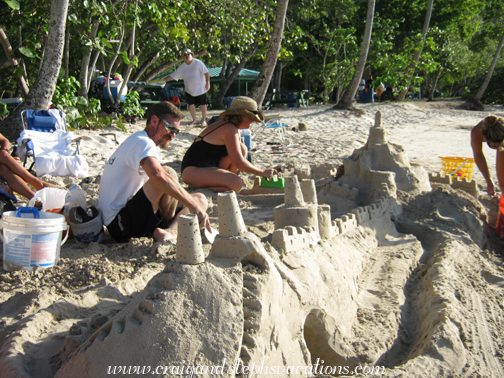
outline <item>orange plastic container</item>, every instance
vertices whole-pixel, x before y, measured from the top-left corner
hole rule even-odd
[[[499,201],[499,211],[497,221],[496,232],[499,236],[500,238],[504,239],[504,194],[502,194]]]
[[[471,181],[473,171],[475,163],[473,158],[460,157],[444,156],[439,156],[442,160],[442,164],[441,175],[450,175],[455,177],[466,178]]]

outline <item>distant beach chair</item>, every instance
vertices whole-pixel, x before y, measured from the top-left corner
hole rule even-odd
[[[285,139],[284,127],[285,128],[289,126],[279,120],[283,117],[278,115],[272,115],[274,116],[266,117],[265,119],[260,126],[256,131],[262,130],[263,128],[270,129],[278,129],[282,140],[283,142]]]

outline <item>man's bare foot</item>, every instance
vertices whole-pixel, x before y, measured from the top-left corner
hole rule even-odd
[[[207,126],[207,123],[204,119],[201,124],[204,128],[205,127]]]
[[[153,236],[157,243],[158,242],[169,242],[176,243],[176,235],[164,229],[158,228],[156,228],[153,233]]]
[[[189,124],[189,126],[193,126],[194,125],[198,123],[196,122],[198,121],[194,120]]]

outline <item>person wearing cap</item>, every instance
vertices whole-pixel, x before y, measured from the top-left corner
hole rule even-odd
[[[190,125],[196,124],[196,106],[199,105],[201,109],[202,117],[202,125],[207,126],[206,120],[207,108],[207,98],[206,94],[210,88],[210,77],[208,69],[201,60],[194,58],[193,52],[189,49],[185,49],[183,55],[184,63],[179,66],[176,71],[169,75],[165,80],[166,83],[172,80],[176,80],[183,79],[185,88],[186,100],[189,106],[189,110],[192,118],[192,122]]]
[[[157,146],[166,149],[179,131],[180,120],[185,116],[175,105],[168,102],[161,102],[150,107],[147,116],[146,128],[129,136],[117,149],[105,165],[100,184],[99,197],[99,207],[102,212],[103,223],[115,241],[123,243],[135,238],[152,235],[157,242],[171,241],[175,239],[177,222],[180,215],[191,213],[197,215],[200,226],[211,230],[207,212],[207,199],[202,193],[189,194],[179,183],[178,175],[171,167],[161,166]],[[184,207],[179,207],[180,202]]]
[[[496,163],[497,177],[502,194],[504,191],[504,119],[494,115],[490,115],[477,124],[471,131],[471,145],[475,162],[486,182],[487,186],[487,193],[492,197],[496,195],[495,190],[495,186],[490,174],[485,156],[483,152],[483,143],[487,143],[490,148],[497,150]]]
[[[201,132],[187,151],[182,162],[182,180],[192,189],[207,188],[215,192],[223,192],[231,190],[238,192],[243,188],[243,180],[237,175],[241,171],[263,177],[270,178],[278,172],[274,169],[262,169],[255,166],[246,159],[247,148],[241,141],[239,129],[249,129],[253,122],[262,122],[264,118],[263,114],[258,110],[256,102],[251,98],[240,96],[234,98],[229,109],[220,114],[220,120],[210,125]]]

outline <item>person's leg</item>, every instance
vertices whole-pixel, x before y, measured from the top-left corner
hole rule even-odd
[[[237,174],[240,172],[238,168],[232,163],[230,158],[228,157],[230,156],[226,156],[219,161],[219,168],[221,168],[229,171],[235,174]],[[241,144],[241,152],[244,159],[246,159],[248,151],[248,149],[246,145],[242,143]]]
[[[169,224],[165,229],[161,228],[157,228],[153,233],[154,239],[158,242],[164,242],[169,241],[176,240],[177,234],[178,219],[181,215],[185,215],[190,213],[188,208],[184,206],[181,211],[174,216],[171,220],[168,220]],[[191,195],[201,208],[206,210],[208,207],[208,202],[205,195],[201,193],[193,193]]]
[[[5,181],[9,187],[9,188],[23,196],[27,198],[27,199],[31,199],[34,195],[33,191],[29,188],[25,181],[23,180],[17,175],[12,172],[9,167],[3,164],[0,164],[0,175]]]
[[[55,185],[45,182],[38,178],[34,176],[23,167],[18,160],[14,159],[9,153],[8,151],[2,150],[0,152],[0,164],[6,166],[13,174],[17,176],[26,183],[30,184],[34,186],[37,191],[45,187],[52,187],[59,188],[59,186]],[[26,197],[23,193],[12,188],[14,190]],[[15,186],[19,182],[14,182]],[[7,181],[6,177],[3,178]],[[33,191],[32,194],[33,197]]]
[[[159,209],[164,224],[169,226],[165,229],[159,227],[155,229],[153,235],[156,241],[166,241],[176,239],[177,233],[177,220],[180,215],[188,214],[190,210],[185,207],[177,214],[176,213],[178,202],[176,199],[164,193],[152,182],[149,180],[143,185],[143,190],[146,196],[149,200],[155,214]],[[201,208],[206,209],[208,205],[205,195],[196,193],[191,195],[193,196]],[[178,174],[170,167],[164,166],[165,171],[169,174],[173,176],[178,180]]]
[[[201,168],[191,166],[186,168],[185,168],[182,174],[182,179],[191,189],[207,188],[215,192],[223,192],[232,190],[236,192],[240,191],[243,185],[243,180],[235,174],[225,169],[215,167]]]
[[[190,125],[193,125],[197,123],[196,118],[196,108],[194,104],[190,104],[192,105],[189,105],[189,109],[192,119],[192,123],[191,121]]]
[[[207,112],[207,105],[200,105],[202,116],[202,126],[207,126],[206,120]]]

